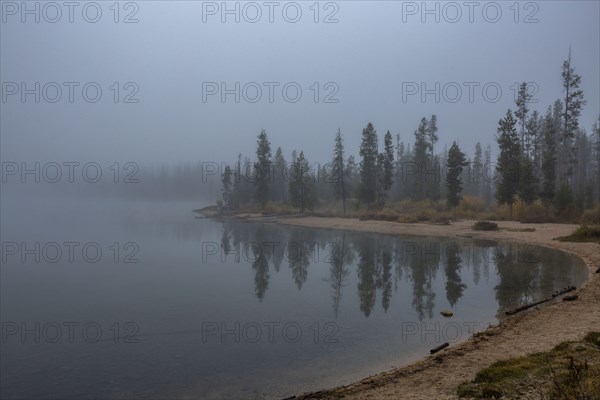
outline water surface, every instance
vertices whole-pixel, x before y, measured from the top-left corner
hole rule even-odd
[[[500,319],[506,310],[547,297],[569,284],[580,285],[588,273],[580,260],[558,251],[532,246],[479,241],[370,234],[240,222],[197,219],[190,210],[198,204],[138,202],[120,203],[91,200],[76,202],[3,197],[2,208],[3,261],[0,278],[2,330],[1,363],[1,392],[5,398],[144,398],[271,399],[342,384],[409,362],[427,354],[429,349],[445,341],[456,342]],[[65,251],[69,242],[75,242],[72,261]],[[455,312],[450,320],[439,315],[445,308]],[[48,243],[56,243],[64,252],[56,262],[55,246]],[[103,253],[97,260],[93,251],[99,248]],[[17,243],[17,254],[11,246],[5,243]],[[81,254],[86,243],[89,254]]]

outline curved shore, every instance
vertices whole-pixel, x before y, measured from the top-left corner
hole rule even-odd
[[[474,221],[454,222],[450,225],[410,224],[381,221],[362,221],[344,218],[303,217],[299,218],[278,218],[277,223],[314,228],[336,229],[399,235],[411,235],[461,237],[533,244],[559,249],[580,257],[588,267],[588,278],[585,284],[575,292],[579,297],[577,301],[567,302],[555,302],[534,311],[512,317],[465,341],[415,363],[372,376],[352,384],[292,397],[294,399],[414,399],[418,400],[441,399],[457,399],[456,390],[460,383],[474,379],[477,372],[498,360],[521,356],[534,352],[546,351],[563,341],[580,339],[590,330],[600,331],[600,274],[595,273],[600,264],[600,243],[588,243],[559,242],[554,238],[569,235],[578,226],[570,224],[524,224],[517,222],[499,222],[499,231],[475,231],[471,229]],[[535,231],[522,231],[532,227]]]

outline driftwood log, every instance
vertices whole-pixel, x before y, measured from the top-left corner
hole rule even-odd
[[[505,315],[512,315],[530,308],[546,302],[552,300],[552,298],[547,298],[540,301],[525,305],[517,308],[513,310],[507,311],[506,310]]]
[[[434,354],[445,348],[449,346],[449,343],[447,342],[444,343],[430,350],[430,354]]]
[[[524,305],[513,310],[507,311],[506,310],[505,315],[512,315],[530,308],[541,304],[549,301],[563,294],[576,290],[576,286],[571,285],[567,287],[553,293],[551,298],[547,298],[530,304]],[[570,299],[562,299],[565,301],[571,301],[576,299],[578,297],[570,298],[574,296],[566,296]]]
[[[570,286],[569,286],[552,294],[552,297],[556,297],[565,293],[575,290],[576,288],[576,287],[572,285]]]

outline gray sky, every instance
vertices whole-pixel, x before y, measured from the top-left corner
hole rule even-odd
[[[529,81],[538,103],[529,106],[543,113],[561,95],[561,65],[572,45],[574,67],[581,76],[586,102],[579,124],[589,131],[600,112],[600,6],[598,1],[556,1],[520,2],[518,17],[512,2],[473,2],[473,22],[469,22],[469,7],[458,1],[463,16],[452,24],[457,8],[438,2],[440,23],[436,23],[434,15],[421,15],[421,2],[379,1],[319,2],[318,24],[314,22],[314,2],[274,2],[273,22],[269,22],[269,8],[262,0],[250,6],[238,2],[240,22],[236,24],[234,15],[221,15],[221,2],[141,1],[121,4],[117,24],[111,2],[98,2],[102,15],[97,23],[86,22],[82,14],[85,1],[73,10],[73,23],[69,23],[69,8],[61,6],[62,17],[55,23],[44,21],[55,18],[57,10],[40,3],[40,23],[34,21],[35,15],[22,15],[21,2],[2,2],[1,36],[1,156],[3,161],[86,161],[156,163],[172,163],[180,161],[233,161],[238,152],[254,155],[257,134],[265,127],[274,149],[281,144],[288,159],[292,149],[303,149],[310,161],[329,161],[335,132],[341,128],[349,152],[357,154],[362,128],[371,120],[381,136],[388,129],[412,143],[420,117],[438,114],[440,137],[439,149],[456,139],[471,154],[476,141],[493,144],[497,123],[509,107],[514,108],[514,82]],[[240,83],[240,103],[230,93],[222,104],[220,93],[203,97],[205,82],[225,83],[229,89]],[[408,81],[433,89],[440,82],[439,103],[431,93],[422,103],[420,93],[402,96]],[[14,83],[32,88],[40,81],[40,103],[35,103],[33,93],[22,104],[20,94],[9,95]],[[84,100],[81,89],[87,82],[95,82],[102,88],[102,98],[94,104]],[[293,81],[302,89],[302,97],[296,104],[284,100],[281,87]],[[262,98],[254,104],[245,100],[255,96],[253,84],[241,89],[252,81],[262,88]],[[487,84],[490,99],[496,96],[494,87],[501,87],[502,95],[495,104],[483,96],[482,87]],[[56,95],[53,84],[41,88],[50,81],[62,86],[62,95],[56,103],[46,101]],[[65,82],[78,82],[71,104]],[[136,87],[138,103],[122,102]],[[462,87],[462,95],[455,104],[444,99],[456,96],[455,87]],[[276,82],[272,104],[266,82]],[[139,23],[123,23],[123,19],[132,12]],[[246,22],[256,16],[256,4],[263,14],[257,23]],[[88,5],[86,18],[94,19],[96,9]],[[473,103],[466,82],[475,82]],[[291,24],[297,9],[303,10],[299,21]],[[496,5],[503,12],[496,23],[487,22],[496,18]],[[118,103],[113,100],[116,91],[113,82],[119,82]],[[323,23],[329,13],[338,23]],[[338,103],[324,103],[327,94]],[[314,98],[317,81],[319,88],[317,103]],[[296,95],[292,86],[287,95]],[[33,9],[35,1],[26,2]],[[426,5],[434,10],[435,2]]]

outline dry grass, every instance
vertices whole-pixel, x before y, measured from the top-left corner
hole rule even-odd
[[[533,395],[537,398],[563,400],[587,400],[600,399],[600,332],[589,332],[582,341],[571,341],[560,343],[550,351],[530,354],[526,356],[499,361],[478,372],[473,382],[464,382],[457,388],[457,393],[460,398],[483,399],[519,399]]]

